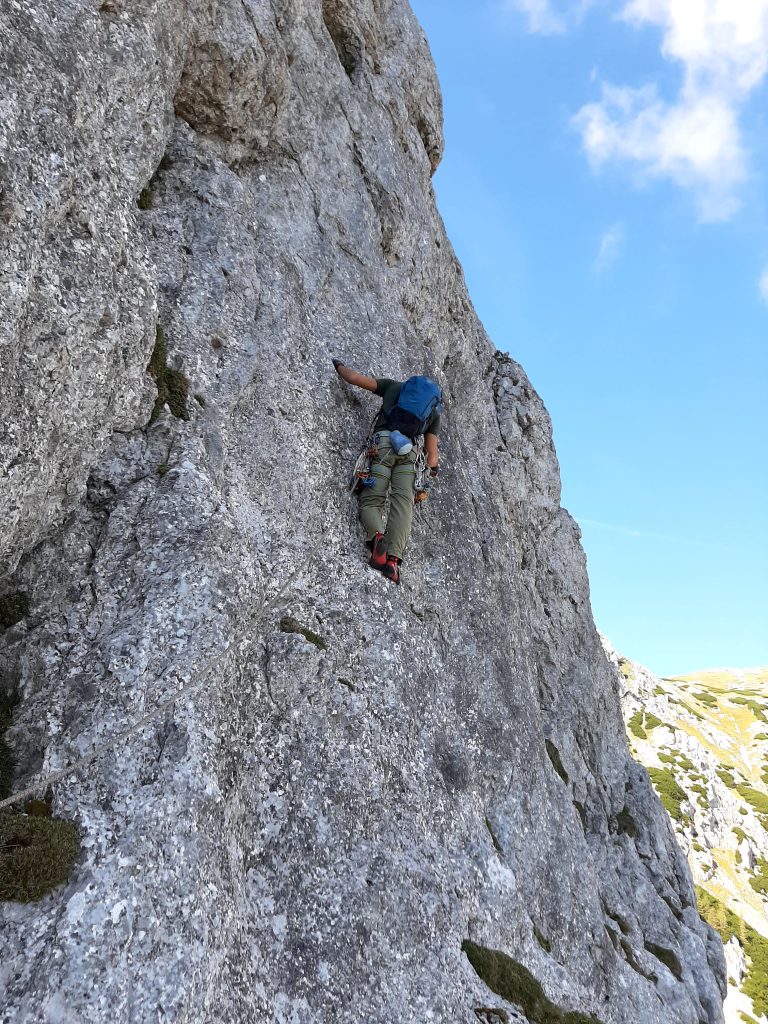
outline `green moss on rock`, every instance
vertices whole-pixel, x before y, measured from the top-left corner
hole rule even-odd
[[[532,1024],[602,1024],[597,1017],[576,1011],[568,1011],[559,1007],[547,997],[541,984],[527,968],[501,951],[490,949],[465,939],[462,948],[479,977],[495,993],[514,1005],[519,1006]]]
[[[189,380],[183,373],[168,366],[167,359],[167,344],[163,328],[157,324],[155,345],[148,365],[147,371],[155,382],[158,394],[149,422],[153,423],[161,413],[163,407],[167,404],[172,414],[181,420],[189,420],[188,404]]]
[[[545,952],[550,953],[551,951],[551,944],[538,927],[538,926],[534,924],[533,929],[535,937],[538,943]]]
[[[328,650],[327,645],[323,638],[309,628],[303,626],[294,618],[290,616],[283,616],[280,621],[280,631],[287,633],[293,633],[301,635],[308,641],[317,647],[322,650]]]
[[[567,772],[563,765],[558,749],[548,738],[545,742],[546,749],[550,760],[557,774],[566,785],[569,783],[569,777]]]
[[[68,879],[80,851],[79,831],[74,823],[60,819],[13,813],[0,812],[0,900],[26,903],[38,900]]]
[[[15,765],[15,761],[11,749],[5,741],[5,733],[10,726],[12,721],[13,710],[18,702],[18,697],[16,693],[0,693],[0,799],[5,799],[10,795]]]

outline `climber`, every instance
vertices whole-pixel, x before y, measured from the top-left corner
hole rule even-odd
[[[436,477],[438,472],[438,439],[442,395],[437,384],[428,377],[412,377],[403,382],[385,378],[376,379],[350,369],[337,359],[332,362],[339,376],[348,383],[374,393],[383,400],[372,428],[373,444],[369,479],[373,486],[361,488],[358,499],[360,520],[366,535],[366,543],[371,553],[370,564],[397,585],[400,581],[400,567],[411,531],[414,502],[416,498],[416,481],[419,440],[423,435],[423,447],[430,478]],[[390,500],[389,516],[385,527],[383,514],[388,492]]]

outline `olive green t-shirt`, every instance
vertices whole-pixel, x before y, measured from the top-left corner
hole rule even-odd
[[[374,430],[386,429],[387,417],[396,404],[398,400],[403,382],[385,378],[377,379],[375,394],[382,398],[382,406],[374,424]],[[440,429],[440,413],[436,410],[430,417],[424,432],[438,436]]]

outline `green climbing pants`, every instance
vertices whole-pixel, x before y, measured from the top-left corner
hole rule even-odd
[[[391,446],[388,431],[378,433],[379,456],[371,461],[371,472],[376,478],[376,486],[362,489],[358,497],[360,519],[368,541],[378,532],[384,534],[387,553],[402,559],[410,536],[413,515],[416,471],[415,465],[416,449],[399,457]],[[384,510],[388,491],[390,499],[390,505],[386,528],[384,522]]]

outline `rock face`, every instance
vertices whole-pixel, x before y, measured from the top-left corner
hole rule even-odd
[[[646,775],[626,750],[615,676],[594,629],[578,529],[559,503],[559,477],[547,413],[519,365],[493,349],[478,321],[436,209],[430,179],[442,152],[441,101],[426,41],[404,0],[143,0],[36,4],[20,0],[2,12],[3,146],[2,542],[5,560],[0,594],[27,593],[30,613],[1,633],[3,687],[20,695],[6,739],[16,758],[16,787],[37,769],[55,770],[99,744],[197,676],[203,687],[55,791],[55,813],[79,823],[83,853],[69,882],[35,904],[3,904],[0,949],[3,1021],[335,1024],[408,1022],[540,1019],[523,992],[489,990],[461,948],[464,939],[526,967],[555,1004],[611,1024],[719,1024],[724,980],[723,946],[697,914],[690,873]],[[399,589],[368,569],[345,482],[377,403],[334,377],[329,356],[382,376],[436,375],[446,392],[440,485],[420,514]],[[285,615],[309,632],[280,630]]]
[[[742,1012],[761,1022],[768,1020],[768,669],[708,671],[681,677],[660,679],[642,666],[618,654],[604,637],[605,649],[617,672],[632,753],[647,768],[669,812],[679,842],[687,854],[694,879],[705,895],[706,910],[724,936],[729,984],[725,1013],[727,1024],[743,1024]]]

